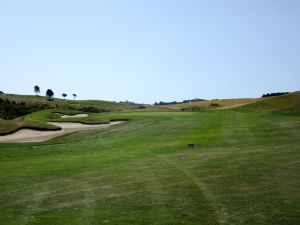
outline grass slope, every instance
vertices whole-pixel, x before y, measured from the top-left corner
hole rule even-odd
[[[122,111],[139,110],[139,106],[142,104],[120,103],[112,102],[108,101],[96,100],[65,100],[57,98],[54,99],[54,101],[48,101],[47,97],[40,96],[26,95],[4,94],[0,94],[0,98],[7,99],[13,101],[20,102],[24,102],[30,104],[44,104],[60,109],[66,108],[64,109],[78,110],[84,107],[88,107],[90,106],[111,111]],[[145,105],[147,110],[151,110],[155,109],[160,110],[159,107],[155,107],[150,105]]]
[[[271,113],[292,114],[300,114],[300,92],[294,92],[292,93],[280,96],[268,97],[256,102],[252,104],[246,105],[239,108],[236,110],[248,112]]]
[[[34,121],[27,121],[23,119],[19,118],[21,119],[9,120],[1,120],[0,118],[0,135],[5,135],[10,134],[20,129],[24,129],[24,128],[36,130],[42,130],[40,131],[47,130],[60,130],[61,128],[44,122]]]
[[[98,114],[97,119],[111,119],[123,117],[131,120],[123,125],[104,130],[94,130],[81,132],[42,143],[18,144],[0,144],[0,220],[2,224],[10,225],[23,224],[114,224],[118,225],[135,224],[188,224],[192,225],[207,224],[279,225],[300,224],[300,188],[300,117],[271,114],[260,114],[227,110],[196,113],[184,112],[135,112]],[[193,151],[186,148],[187,143],[195,143],[196,147]]]
[[[250,98],[246,98],[242,99],[223,99],[217,100],[201,101],[188,103],[174,104],[160,106],[163,108],[167,108],[181,110],[191,111],[197,109],[201,111],[215,110],[219,110],[233,108],[238,107],[252,103],[253,103],[259,100],[260,99]],[[213,103],[221,105],[217,107],[215,107],[209,106]]]

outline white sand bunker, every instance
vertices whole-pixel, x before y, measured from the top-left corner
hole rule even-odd
[[[78,118],[87,117],[88,115],[89,114],[84,114],[80,113],[82,114],[69,115],[61,113],[55,113],[61,116],[61,118]]]
[[[15,143],[36,142],[42,142],[62,135],[79,131],[86,130],[103,128],[107,128],[114,125],[119,124],[124,122],[120,121],[117,121],[115,122],[111,122],[108,124],[98,124],[92,125],[79,123],[61,122],[49,122],[49,125],[50,124],[61,127],[62,129],[63,130],[55,131],[39,131],[28,129],[22,129],[12,134],[9,134],[4,136],[0,136],[0,142],[11,143]]]

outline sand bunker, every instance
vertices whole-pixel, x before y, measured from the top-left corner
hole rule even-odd
[[[86,117],[89,115],[87,114],[80,114],[72,115],[60,114],[61,116],[61,118],[75,118]]]
[[[114,125],[122,123],[122,121],[115,121],[117,122],[112,122],[108,124],[101,124],[91,125],[79,123],[61,122],[49,122],[49,123],[62,128],[62,130],[56,131],[39,131],[28,129],[22,129],[12,134],[7,135],[3,136],[0,136],[0,142],[11,143],[15,143],[36,142],[42,142],[62,135],[74,132],[85,130],[104,128],[107,128]]]
[[[73,115],[69,115],[57,112],[54,112],[54,114],[56,114],[60,116],[62,117],[60,118],[76,118],[87,117],[88,115],[89,114],[84,114],[82,113]]]

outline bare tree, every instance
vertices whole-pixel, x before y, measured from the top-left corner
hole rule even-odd
[[[75,101],[75,99],[77,96],[78,95],[74,94],[73,95]]]

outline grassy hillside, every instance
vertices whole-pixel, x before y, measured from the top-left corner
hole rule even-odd
[[[214,224],[273,225],[299,224],[300,194],[299,190],[300,182],[300,118],[296,116],[284,116],[268,114],[259,116],[246,112],[223,111],[199,112],[136,112],[99,114],[97,119],[113,119],[122,116],[131,120],[120,126],[105,130],[94,130],[81,132],[42,143],[18,144],[0,144],[0,222],[7,225],[20,224],[114,224],[118,225],[135,224]],[[192,150],[187,149],[187,143],[196,143],[196,148]]]
[[[141,104],[122,103],[118,103],[109,101],[95,100],[67,100],[56,98],[52,101],[48,101],[48,98],[41,96],[25,95],[3,94],[0,97],[0,98],[18,102],[24,102],[28,104],[45,104],[55,108],[62,108],[74,110],[80,110],[84,107],[95,107],[99,109],[104,109],[110,111],[120,111],[137,110],[141,110],[140,108]],[[145,110],[151,110],[155,109],[160,110],[158,109],[160,108],[149,105],[145,105],[146,109],[142,109]]]
[[[247,98],[243,99],[222,99],[218,100],[200,101],[188,103],[175,104],[165,105],[160,107],[167,108],[180,110],[191,111],[202,111],[215,110],[219,110],[231,108],[238,107],[252,103],[253,103],[259,100],[260,99],[250,98]],[[211,106],[211,104],[218,104],[218,106]]]
[[[23,128],[27,128],[37,130],[60,130],[60,128],[53,125],[48,124],[44,122],[34,121],[27,121],[22,119],[10,120],[4,120],[0,119],[0,135],[4,135],[12,133],[18,130]]]
[[[264,98],[263,99],[252,104],[246,105],[236,109],[240,111],[241,111],[265,113],[273,113],[294,114],[300,114],[300,92],[295,92],[293,93],[287,94],[285,95],[272,97]]]
[[[171,111],[170,109],[166,109],[150,105],[146,105],[127,103],[119,103],[106,101],[92,100],[71,100],[55,99],[52,101],[48,101],[47,97],[37,96],[33,96],[6,94],[1,94],[0,98],[20,103],[24,102],[29,105],[33,104],[48,105],[45,110],[38,111],[12,120],[0,120],[0,135],[11,133],[22,128],[29,128],[39,130],[52,130],[57,128],[42,122],[51,121],[66,121],[88,123],[88,124],[95,123],[105,123],[110,121],[100,115],[104,112],[111,112],[115,113],[120,112],[136,112],[159,111]],[[55,112],[71,115],[84,112],[88,114],[89,116],[85,118],[71,118],[63,119],[58,115]],[[91,113],[95,110],[102,113]],[[119,119],[123,119],[121,115]]]

